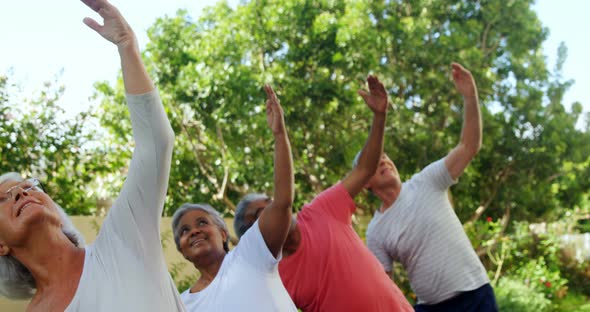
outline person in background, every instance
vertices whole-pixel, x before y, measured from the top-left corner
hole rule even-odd
[[[415,307],[415,311],[497,311],[494,293],[485,270],[463,229],[462,225],[452,207],[447,194],[449,187],[454,184],[480,149],[482,138],[482,124],[476,85],[471,73],[457,63],[452,63],[452,75],[456,88],[463,97],[464,103],[464,114],[463,127],[459,144],[445,157],[429,165],[409,180],[402,183],[396,166],[388,156],[383,154],[377,169],[365,187],[382,201],[381,207],[377,210],[367,229],[366,235],[368,247],[380,261],[387,273],[391,273],[393,260],[400,262],[406,270],[412,289],[417,294],[418,303]]]
[[[346,311],[356,312],[361,311],[381,312],[414,311],[398,288],[385,273],[377,260],[366,247],[352,227],[352,216],[356,208],[353,198],[360,192],[376,170],[383,147],[383,140],[388,98],[384,87],[376,77],[368,76],[369,93],[360,89],[359,93],[373,112],[373,122],[367,142],[359,159],[359,163],[342,181],[322,192],[309,204],[305,205],[292,222],[286,242],[283,248],[283,259],[279,266],[279,272],[287,290],[298,308],[305,312]],[[256,222],[275,202],[264,194],[248,194],[237,206],[234,222],[236,233],[243,240]]]
[[[293,168],[290,144],[285,126],[283,110],[271,86],[265,86],[267,97],[266,109],[268,125],[274,136],[275,149],[274,160],[274,195],[276,199],[260,216],[259,220],[247,231],[234,249],[229,251],[228,245],[229,235],[226,224],[217,211],[207,204],[184,204],[173,215],[172,226],[176,246],[183,256],[195,266],[200,273],[200,277],[191,287],[180,295],[188,311],[250,311],[254,312],[297,311],[282,283],[279,275],[278,266],[282,256],[282,249],[290,226],[292,205],[294,197],[294,185]]]

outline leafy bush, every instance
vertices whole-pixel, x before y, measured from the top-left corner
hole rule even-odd
[[[494,288],[499,310],[501,311],[522,312],[543,312],[551,310],[551,301],[545,297],[544,293],[537,291],[535,287],[530,287],[525,283],[514,277],[502,277]]]
[[[566,297],[562,299],[557,301],[554,310],[556,311],[579,312],[590,312],[590,299],[583,295],[582,294],[570,292]]]
[[[543,256],[539,257],[539,258],[531,260],[521,267],[516,268],[514,271],[516,276],[521,280],[523,280],[525,285],[534,289],[540,293],[544,294],[547,298],[552,299],[556,296],[559,297],[565,295],[567,288],[566,289],[567,280],[562,277],[559,268],[553,269],[549,267]],[[556,295],[560,293],[563,295]]]

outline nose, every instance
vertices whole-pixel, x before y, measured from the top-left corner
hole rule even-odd
[[[198,227],[194,227],[190,229],[189,237],[193,237],[200,233],[200,229]]]
[[[21,187],[17,187],[13,192],[15,192],[14,197],[15,202],[16,202],[22,197],[24,197],[29,196],[29,192]]]

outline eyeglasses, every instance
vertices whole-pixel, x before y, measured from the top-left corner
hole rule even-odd
[[[0,205],[5,203],[15,197],[14,191],[19,188],[26,192],[32,191],[41,192],[46,192],[41,182],[35,178],[31,178],[33,179],[28,179],[18,184],[13,186],[3,193],[0,193]]]

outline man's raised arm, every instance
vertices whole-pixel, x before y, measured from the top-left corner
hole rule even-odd
[[[375,173],[377,169],[380,158],[383,152],[384,137],[384,133],[388,100],[387,93],[382,83],[374,76],[370,75],[367,80],[369,88],[369,93],[363,90],[359,90],[359,95],[361,95],[367,105],[373,112],[373,120],[370,133],[366,143],[359,157],[358,163],[346,177],[342,181],[343,185],[353,199],[366,185],[366,184]]]
[[[463,127],[459,144],[449,153],[445,159],[445,164],[451,176],[455,181],[463,172],[470,162],[478,152],[481,146],[482,140],[482,123],[479,105],[477,87],[472,75],[469,71],[457,63],[452,63],[452,75],[456,88],[463,97],[464,101],[464,108]]]

